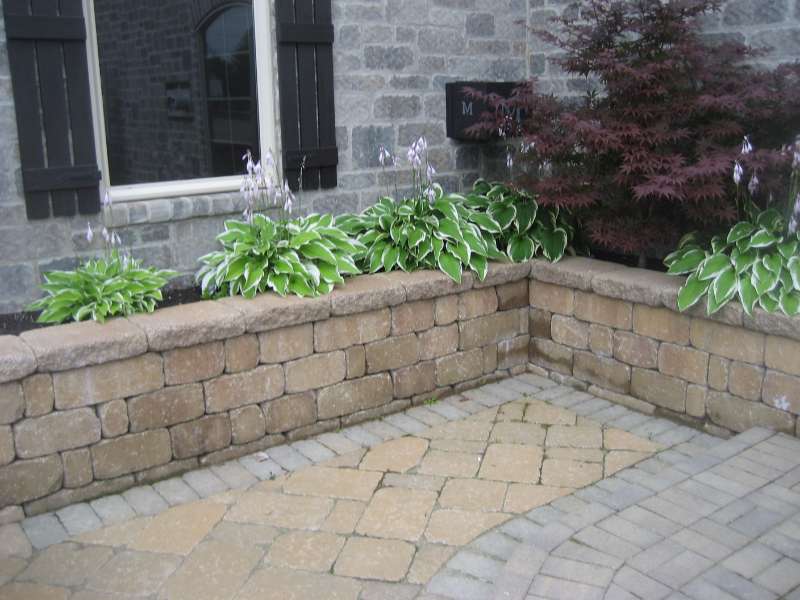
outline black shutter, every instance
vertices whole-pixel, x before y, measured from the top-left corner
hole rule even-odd
[[[96,213],[100,208],[98,183],[100,178],[95,152],[86,46],[86,33],[81,0],[11,0],[4,0],[4,18],[18,129],[23,182],[28,218],[33,219],[75,215]]]
[[[297,190],[300,166],[304,157],[303,189],[331,188],[337,185],[336,167],[338,160],[335,133],[332,44],[334,37],[330,0],[277,0],[276,7],[278,46],[278,69],[284,172],[292,189]]]

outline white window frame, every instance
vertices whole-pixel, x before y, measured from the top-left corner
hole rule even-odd
[[[92,100],[95,143],[101,174],[101,193],[107,192],[114,202],[121,202],[239,191],[243,177],[238,175],[111,186],[110,179],[101,80],[93,0],[83,0],[87,34],[87,58],[89,62],[90,86]],[[272,17],[269,0],[252,0],[255,44],[260,155],[264,157],[271,148],[276,157],[280,156],[275,119],[275,111],[273,54],[275,46],[273,38]]]

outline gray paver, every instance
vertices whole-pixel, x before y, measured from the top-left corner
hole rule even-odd
[[[70,536],[56,516],[52,512],[28,518],[22,521],[22,527],[33,547],[38,550],[63,541]]]
[[[634,569],[624,565],[616,574],[613,581],[622,588],[632,593],[640,598],[645,598],[655,600],[659,600],[669,595],[672,590],[668,587],[652,578],[639,572]]]
[[[774,592],[779,595],[783,595],[800,585],[800,563],[788,558],[783,558],[768,568],[755,578],[754,582],[765,588]]]
[[[450,560],[447,565],[450,569],[461,572],[486,581],[493,581],[500,572],[504,565],[503,562],[484,556],[468,550],[457,552]]]
[[[123,492],[122,496],[136,513],[140,515],[148,516],[157,514],[170,507],[167,503],[155,490],[152,486],[146,485],[132,488]]]
[[[492,586],[489,582],[482,581],[463,575],[447,571],[443,571],[434,576],[428,584],[426,588],[427,591],[448,598],[453,598],[459,600],[484,600],[491,598],[492,590]]]
[[[722,562],[722,566],[748,579],[751,579],[778,561],[782,557],[779,553],[760,543],[752,543],[733,554]]]
[[[610,584],[615,570],[610,568],[564,558],[554,557],[550,556],[543,564],[540,570],[542,574],[573,581],[583,583],[604,587]]]
[[[468,416],[468,413],[459,409],[454,406],[438,402],[432,404],[428,407],[431,411],[438,414],[448,420],[455,420],[464,418]],[[515,393],[518,397],[519,393]]]
[[[181,477],[201,498],[205,498],[217,493],[223,492],[229,489],[227,485],[209,469],[204,469],[188,472]]]
[[[100,528],[103,524],[99,517],[88,503],[78,503],[62,508],[55,513],[70,535],[77,535]]]
[[[319,462],[333,458],[337,455],[322,444],[313,440],[301,440],[291,444],[291,447],[299,452],[312,462]]]
[[[404,414],[418,420],[423,423],[430,426],[435,426],[447,421],[447,419],[431,410],[426,406],[417,406],[407,410]]]
[[[153,488],[172,506],[183,504],[195,500],[199,498],[198,494],[180,478],[177,477],[165,480],[153,484]]]
[[[395,439],[404,436],[405,432],[383,420],[377,420],[375,421],[370,421],[363,424],[363,427],[372,433],[380,437],[385,441]]]
[[[360,425],[356,425],[341,430],[341,432],[344,436],[365,447],[372,447],[379,444],[383,441],[381,437],[372,433]]]
[[[211,471],[227,484],[231,489],[242,489],[247,488],[258,482],[258,479],[240,464],[236,460],[219,465],[211,466]]]
[[[269,458],[267,454],[263,453],[257,453],[255,454],[246,456],[239,458],[239,463],[257,478],[260,480],[269,480],[281,475],[286,472],[278,464]]]
[[[136,513],[133,509],[121,495],[112,495],[96,499],[89,503],[97,515],[99,515],[103,522],[107,525],[113,524],[125,521],[135,517]]]
[[[285,444],[271,448],[267,452],[270,458],[276,462],[280,467],[287,471],[293,471],[302,467],[312,464],[306,457],[289,445]]]
[[[540,574],[535,577],[530,591],[534,595],[554,600],[601,600],[605,592],[604,588],[560,579]]]
[[[677,588],[687,583],[714,565],[714,562],[689,550],[686,550],[655,568],[648,573],[648,576],[672,588]]]
[[[498,531],[492,531],[482,535],[470,545],[474,548],[485,554],[505,560],[509,559],[514,551],[519,545],[518,541]]]
[[[428,429],[428,426],[421,422],[403,413],[385,416],[384,420],[394,426],[408,434],[418,434]]]
[[[355,451],[361,448],[361,445],[357,444],[340,433],[336,432],[328,432],[318,436],[316,440],[325,445],[338,454],[344,454]]]

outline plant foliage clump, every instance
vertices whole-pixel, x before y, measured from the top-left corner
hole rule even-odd
[[[737,208],[729,174],[738,155],[741,138],[747,134],[762,148],[776,148],[786,142],[786,131],[794,131],[800,107],[799,66],[790,64],[768,72],[754,63],[762,53],[736,41],[703,38],[701,19],[720,8],[720,0],[582,0],[576,10],[565,11],[548,30],[535,33],[563,52],[556,61],[569,76],[582,79],[587,91],[583,98],[560,98],[539,92],[535,81],[518,88],[509,100],[472,91],[474,96],[488,101],[493,108],[473,130],[477,134],[501,130],[508,139],[522,137],[516,163],[526,168],[518,183],[533,194],[541,206],[558,206],[574,211],[593,246],[642,257],[664,254],[664,249],[673,248],[683,232],[696,229],[713,230],[746,217]],[[784,183],[771,183],[770,175],[786,176],[789,158],[779,151],[761,150],[747,156],[748,165],[762,181],[760,206],[764,209],[770,192]],[[523,113],[521,120],[509,117]]]
[[[249,215],[250,221],[229,220],[225,222],[225,231],[216,237],[223,249],[207,254],[199,259],[203,264],[197,275],[204,297],[241,295],[249,299],[269,289],[281,295],[314,296],[330,292],[336,283],[344,283],[343,275],[360,273],[351,256],[363,250],[362,245],[333,224],[333,216],[315,214],[302,218],[275,221],[260,213]]]
[[[167,270],[159,270],[152,267],[143,267],[141,262],[113,248],[105,257],[87,261],[73,271],[55,271],[44,274],[45,283],[41,286],[47,295],[28,306],[28,310],[43,310],[37,321],[44,323],[60,323],[70,320],[79,321],[91,319],[101,322],[110,317],[130,315],[145,312],[153,312],[157,303],[163,299],[161,289],[177,273]]]

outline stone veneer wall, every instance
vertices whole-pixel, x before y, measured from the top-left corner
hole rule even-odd
[[[251,301],[238,298],[194,303],[100,324],[90,322],[63,325],[0,338],[0,509],[20,515],[20,504],[29,516],[208,464],[214,464],[279,444],[352,424],[525,369],[528,359],[529,265],[493,265],[485,282],[477,282],[468,274],[459,286],[438,272],[399,273],[359,276],[328,296],[313,299],[283,298],[267,294]]]
[[[594,394],[648,413],[657,411],[695,423],[714,433],[738,432],[760,425],[800,436],[800,320],[757,310],[752,318],[744,314],[740,304],[732,303],[710,319],[699,305],[684,315],[676,311],[676,296],[682,280],[668,275],[582,258],[571,258],[554,265],[534,261],[531,276],[530,360],[535,366],[574,383],[588,385]]]

